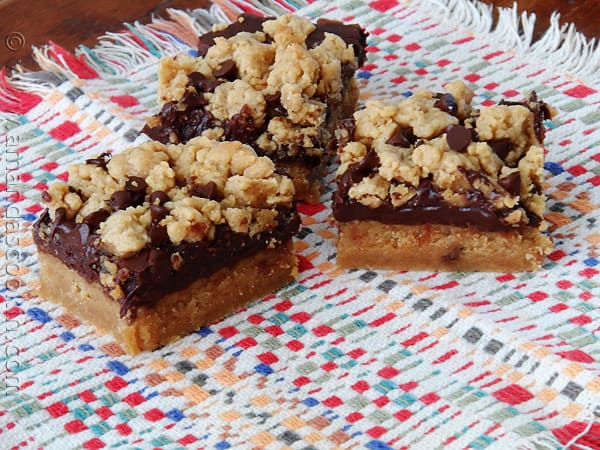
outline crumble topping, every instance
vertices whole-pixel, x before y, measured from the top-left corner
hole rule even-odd
[[[290,179],[274,172],[274,164],[269,158],[258,156],[252,148],[239,142],[218,142],[201,136],[186,144],[168,145],[152,142],[133,147],[111,157],[107,155],[71,167],[69,183],[53,183],[43,197],[53,221],[58,213],[78,224],[92,222],[98,227],[99,247],[120,258],[132,255],[151,244],[159,244],[167,240],[176,245],[182,242],[195,242],[214,239],[216,225],[227,223],[236,232],[254,235],[275,226],[279,209],[292,207],[294,187]]]
[[[296,156],[300,153],[313,157],[322,155],[331,131],[325,129],[328,106],[341,104],[344,87],[364,59],[365,32],[356,25],[346,25],[336,21],[321,20],[315,25],[305,18],[293,15],[284,15],[275,19],[265,19],[254,16],[242,16],[230,26],[219,26],[200,38],[199,57],[195,58],[188,55],[162,58],[159,64],[159,98],[163,106],[159,114],[148,119],[143,131],[154,139],[163,142],[180,143],[201,135],[216,139],[232,139],[254,144],[259,152],[273,157]]]

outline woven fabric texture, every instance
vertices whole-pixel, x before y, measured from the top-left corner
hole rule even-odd
[[[299,3],[290,1],[217,2],[210,12],[170,12],[170,17],[148,25],[129,25],[124,33],[108,35],[97,49],[79,48],[77,56],[54,44],[35,52],[44,72],[9,75],[0,71],[0,111],[2,223],[0,322],[3,351],[0,355],[0,448],[60,449],[137,448],[383,449],[600,449],[600,255],[600,81],[563,63],[565,47],[553,49],[531,46],[504,20],[503,29],[489,30],[485,8],[472,2],[373,0]],[[67,180],[66,166],[109,150],[117,152],[146,138],[139,135],[145,117],[156,112],[156,66],[159,56],[183,51],[192,53],[196,35],[242,10],[271,14],[294,11],[313,18],[324,17],[362,23],[368,30],[368,62],[357,74],[363,99],[404,97],[421,88],[440,90],[444,83],[461,78],[476,91],[475,105],[493,105],[503,98],[518,100],[531,89],[560,112],[547,124],[545,190],[548,197],[547,222],[556,247],[537,273],[449,273],[340,270],[335,266],[335,230],[330,223],[331,173],[320,205],[299,205],[303,224],[295,245],[301,270],[297,281],[233,315],[155,352],[128,357],[110,336],[98,333],[69,313],[37,296],[37,254],[31,238],[31,225],[42,210],[41,194],[54,180]]]

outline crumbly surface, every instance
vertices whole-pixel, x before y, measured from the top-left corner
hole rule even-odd
[[[69,169],[69,183],[56,183],[50,186],[45,198],[52,218],[59,208],[64,208],[68,218],[74,218],[79,224],[90,214],[102,209],[109,214],[99,225],[99,246],[113,256],[124,257],[134,254],[151,242],[152,227],[164,227],[171,243],[194,242],[213,239],[215,226],[225,223],[235,232],[254,235],[273,226],[278,207],[291,207],[295,189],[290,179],[274,172],[274,164],[268,157],[258,157],[252,148],[238,142],[217,142],[201,136],[184,145],[168,145],[152,142],[128,149],[112,157],[105,166],[86,163],[72,165]],[[136,200],[130,183],[140,182],[141,193]],[[162,202],[156,199],[158,191],[164,198]],[[155,214],[151,213],[153,208],[159,211]],[[156,214],[163,216],[159,221]]]
[[[473,93],[462,81],[447,84],[445,95],[422,90],[400,103],[367,102],[366,107],[354,113],[353,129],[343,128],[338,131],[340,165],[337,171],[338,178],[347,190],[347,200],[371,208],[377,208],[385,204],[395,208],[410,207],[422,191],[423,181],[428,180],[444,202],[456,208],[462,208],[472,205],[475,194],[479,204],[502,213],[501,222],[507,227],[519,228],[525,226],[544,227],[543,219],[537,223],[531,221],[532,214],[539,218],[544,214],[545,198],[541,190],[543,175],[544,150],[537,128],[536,116],[528,104],[501,104],[474,110],[471,105]],[[368,171],[360,169],[368,155],[374,162]]]
[[[346,64],[355,69],[359,66],[352,45],[347,44],[336,34],[328,33],[320,44],[313,48],[307,48],[306,39],[315,29],[315,25],[305,18],[293,15],[286,15],[264,22],[263,30],[254,33],[242,32],[230,38],[217,37],[205,55],[197,58],[184,54],[162,58],[159,64],[159,97],[162,103],[176,102],[179,108],[185,108],[184,93],[189,92],[195,93],[195,88],[189,85],[189,76],[196,71],[211,80],[215,80],[224,64],[233,64],[235,75],[233,80],[222,79],[213,91],[205,93],[206,109],[217,119],[224,121],[230,120],[246,106],[255,126],[261,128],[267,121],[269,126],[257,137],[257,147],[267,154],[277,152],[281,147],[296,144],[313,153],[323,151],[317,140],[323,140],[321,128],[325,125],[328,104],[339,104],[342,100],[342,65]],[[267,118],[267,100],[273,96],[279,96],[281,117]],[[208,133],[219,133],[212,129]]]
[[[166,143],[183,143],[199,135],[222,140],[239,140],[253,146],[259,154],[269,156],[284,173],[288,172],[289,161],[299,161],[307,167],[311,185],[308,189],[301,188],[306,179],[294,179],[301,200],[316,203],[319,198],[312,194],[304,196],[304,192],[314,192],[318,186],[324,166],[331,156],[326,147],[332,136],[338,118],[349,116],[355,109],[357,98],[357,88],[352,76],[363,60],[365,34],[358,26],[348,26],[357,43],[348,43],[339,35],[326,30],[339,31],[340,23],[315,25],[305,18],[293,15],[285,15],[271,20],[252,22],[243,16],[227,28],[234,27],[235,31],[232,37],[216,35],[197,57],[184,54],[162,58],[159,64],[159,99],[163,106],[160,113],[148,119],[143,131],[153,139]],[[217,27],[216,32],[225,28]]]

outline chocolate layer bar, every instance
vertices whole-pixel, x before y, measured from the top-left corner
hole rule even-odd
[[[326,149],[338,120],[350,116],[355,110],[359,92],[353,74],[365,61],[366,34],[361,27],[321,18],[316,24],[297,16],[287,15],[274,19],[243,14],[234,24],[218,27],[199,38],[198,58],[183,54],[162,59],[159,68],[159,97],[163,109],[148,120],[142,131],[153,139],[165,143],[184,143],[200,135],[222,140],[237,140],[252,146],[259,155],[266,155],[274,161],[278,172],[286,174],[293,179],[298,200],[317,204],[320,197],[320,183],[325,167],[332,153]]]
[[[289,178],[274,172],[274,164],[269,158],[257,156],[250,147],[239,142],[217,142],[201,136],[184,145],[166,145],[150,142],[113,156],[106,154],[69,167],[69,184],[59,183],[51,185],[43,197],[48,206],[34,226],[34,239],[40,254],[42,295],[63,305],[94,325],[113,333],[130,354],[153,349],[214,321],[294,279],[296,272],[296,262],[291,237],[299,230],[299,217],[295,209],[293,184]]]
[[[544,120],[551,117],[552,110],[533,93],[524,102],[506,102],[476,110],[471,107],[473,92],[461,82],[447,84],[445,93],[422,91],[399,103],[370,102],[350,119],[346,119],[337,133],[340,163],[333,208],[339,229],[337,262],[344,267],[484,271],[517,271],[537,269],[552,246],[550,239],[543,234],[545,197],[542,191],[544,152]]]

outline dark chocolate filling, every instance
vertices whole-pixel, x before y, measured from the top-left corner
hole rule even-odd
[[[423,179],[416,189],[418,193],[401,207],[394,207],[388,197],[380,207],[374,208],[363,205],[347,196],[348,187],[340,178],[338,182],[339,190],[334,194],[333,209],[334,217],[341,222],[346,222],[356,220],[373,220],[388,224],[397,224],[414,225],[431,223],[475,228],[484,231],[507,231],[516,227],[503,219],[514,210],[509,208],[497,209],[489,203],[482,192],[473,189],[466,192],[467,205],[462,207],[455,206],[444,200],[438,188],[432,183],[431,179]],[[538,225],[541,219],[528,211],[529,224],[519,224],[518,228]]]
[[[107,254],[97,247],[99,236],[97,232],[100,223],[108,217],[108,212],[103,210],[97,211],[86,217],[82,223],[76,223],[74,219],[67,219],[64,208],[56,210],[56,219],[52,221],[47,209],[33,226],[33,236],[38,249],[56,257],[91,283],[99,283],[102,259],[107,258],[118,266],[116,281],[123,291],[125,296],[119,298],[121,318],[129,311],[134,315],[137,306],[153,304],[166,294],[185,288],[198,278],[209,276],[222,268],[230,266],[240,260],[268,247],[274,241],[281,243],[285,242],[298,232],[300,221],[298,213],[293,209],[279,209],[275,227],[252,236],[232,231],[227,225],[217,225],[214,241],[186,242],[176,245],[169,241],[164,227],[158,225],[158,217],[162,217],[161,195],[157,194],[152,212],[153,222],[150,232],[152,242],[133,256],[120,258]],[[210,187],[200,186],[198,190],[200,195],[210,195]],[[177,270],[173,267],[172,258],[178,258],[182,264]],[[109,295],[110,288],[104,287],[105,292]]]

